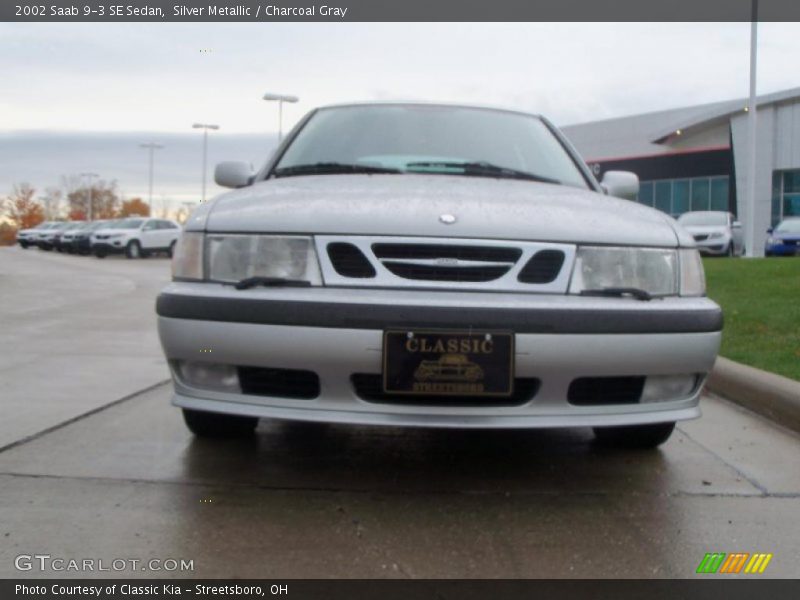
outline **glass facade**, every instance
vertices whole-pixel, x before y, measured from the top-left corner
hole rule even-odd
[[[800,216],[800,169],[795,170],[781,171],[773,171],[772,189],[772,208],[771,215],[772,225],[775,226],[783,218],[793,216]]]
[[[641,182],[637,202],[656,208],[676,218],[687,211],[729,211],[729,176],[718,176],[716,177],[706,177],[658,180]],[[800,174],[796,183],[800,184]]]

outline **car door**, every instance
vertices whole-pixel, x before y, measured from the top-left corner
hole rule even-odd
[[[165,219],[162,223],[163,238],[162,239],[163,247],[168,248],[177,238],[179,236],[180,230],[176,223]]]
[[[141,240],[142,248],[147,249],[154,249],[160,247],[160,239],[159,241],[160,232],[158,228],[158,221],[154,219],[150,219],[142,226],[141,233]]]

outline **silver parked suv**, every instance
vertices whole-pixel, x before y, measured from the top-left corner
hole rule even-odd
[[[668,439],[676,421],[698,417],[700,389],[717,356],[723,322],[720,308],[705,296],[704,274],[694,239],[665,214],[618,197],[636,194],[639,183],[633,174],[610,171],[599,185],[564,137],[544,118],[519,112],[474,107],[413,104],[366,104],[324,107],[311,112],[296,127],[258,174],[242,163],[223,163],[216,168],[217,183],[237,189],[198,207],[186,225],[173,257],[173,281],[158,298],[159,334],[174,377],[174,404],[182,408],[187,425],[197,435],[226,435],[253,431],[259,417],[350,424],[472,428],[593,427],[599,440],[631,446],[654,446]]]

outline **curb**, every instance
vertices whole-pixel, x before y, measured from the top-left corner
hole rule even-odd
[[[778,375],[732,361],[719,356],[705,385],[708,390],[726,399],[742,406],[796,432],[800,432],[800,382]]]

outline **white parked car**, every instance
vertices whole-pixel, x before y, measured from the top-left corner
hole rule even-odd
[[[678,219],[679,224],[685,228],[694,238],[699,251],[704,254],[713,255],[739,256],[743,254],[743,232],[740,224],[731,213],[722,211],[695,211],[682,214]]]
[[[164,219],[137,217],[120,220],[106,227],[94,231],[91,236],[91,251],[99,258],[103,258],[109,254],[118,253],[124,253],[129,258],[137,258],[144,257],[151,253],[163,251],[170,255],[181,232],[181,226],[175,221]]]
[[[16,239],[21,248],[25,249],[32,245],[36,245],[39,237],[43,233],[48,229],[58,224],[57,222],[51,221],[45,221],[34,227],[17,231]]]

